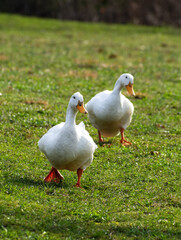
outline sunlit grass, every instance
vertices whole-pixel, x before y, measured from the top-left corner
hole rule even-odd
[[[0,94],[0,124],[1,130],[0,139],[0,235],[2,239],[180,239],[181,235],[180,209],[181,205],[180,192],[180,136],[181,132],[180,123],[181,107],[180,100],[181,64],[180,29],[122,25],[95,24],[72,22],[65,22],[7,15],[0,15]],[[135,76],[134,88],[136,93],[136,98],[129,97],[124,89],[123,93],[133,102],[135,109],[132,122],[125,132],[125,137],[134,144],[126,148],[121,146],[119,136],[105,140],[106,145],[96,150],[93,163],[87,168],[82,177],[82,183],[83,189],[77,189],[73,187],[76,182],[76,172],[61,171],[65,179],[60,185],[47,185],[43,183],[43,179],[50,170],[50,165],[38,148],[37,143],[40,138],[49,128],[65,119],[66,110],[70,96],[77,91],[82,93],[86,102],[97,93],[105,89],[112,89],[116,80],[124,72],[128,72]],[[97,132],[91,125],[86,115],[77,114],[77,123],[84,121],[86,128],[97,144],[98,139]]]

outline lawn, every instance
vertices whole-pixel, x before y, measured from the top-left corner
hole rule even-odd
[[[181,135],[181,102],[180,98],[181,88],[181,29],[166,27],[149,27],[143,26],[82,23],[23,17],[3,14],[0,19],[0,172],[0,239],[68,239],[110,239],[114,240],[151,239],[181,239],[181,183],[180,179],[181,147],[180,141]],[[133,102],[135,109],[132,122],[125,132],[126,139],[132,142],[132,146],[124,147],[120,145],[120,136],[106,139],[104,148],[98,144],[97,131],[91,125],[86,115],[77,114],[77,123],[84,121],[86,128],[97,144],[98,148],[95,153],[93,162],[85,171],[82,177],[82,190],[74,187],[77,177],[75,172],[61,171],[65,179],[61,184],[46,184],[42,181],[52,167],[38,148],[37,142],[46,131],[56,124],[65,120],[66,109],[71,95],[78,91],[83,94],[85,102],[89,101],[92,96],[105,89],[112,89],[118,77],[125,72],[131,73],[135,77],[134,89],[137,96],[131,97],[126,93],[126,89],[121,92]]]

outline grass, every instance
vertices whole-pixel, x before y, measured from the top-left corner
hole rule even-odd
[[[181,154],[180,139],[181,130],[180,126],[181,106],[180,101],[181,65],[180,44],[181,30],[167,27],[154,27],[66,22],[44,19],[31,18],[2,14],[0,18],[0,90],[1,94],[0,99],[0,179],[0,239],[7,239],[112,239],[116,240],[121,239],[158,239],[181,239],[181,230],[180,165]],[[112,89],[117,78],[124,72],[128,72],[134,75],[136,98],[127,97],[134,103],[135,110],[132,122],[125,132],[126,138],[134,143],[131,147],[120,147],[120,136],[105,140],[112,146],[99,147],[96,151],[93,163],[84,173],[82,179],[83,190],[73,187],[77,178],[75,172],[61,171],[65,178],[62,184],[49,185],[43,184],[43,179],[50,170],[50,165],[38,148],[37,143],[40,138],[49,128],[65,119],[66,110],[70,96],[77,91],[82,93],[86,102],[95,94],[105,89]],[[91,126],[87,116],[77,114],[77,123],[84,121],[86,128],[97,144],[97,131]],[[123,94],[128,95],[124,89]]]

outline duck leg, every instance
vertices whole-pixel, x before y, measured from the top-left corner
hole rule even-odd
[[[120,141],[123,146],[127,146],[133,144],[130,142],[125,140],[124,135],[124,128],[122,128],[120,129],[121,137],[121,141]]]
[[[75,186],[76,187],[77,187],[81,188],[80,181],[81,177],[83,173],[83,170],[79,168],[78,170],[77,168],[77,172],[78,180]]]
[[[52,167],[49,173],[45,179],[44,177],[44,182],[53,182],[58,183],[65,178],[60,174],[58,170],[53,167]]]
[[[100,130],[98,130],[99,143],[102,143],[103,141],[103,139],[102,139]]]

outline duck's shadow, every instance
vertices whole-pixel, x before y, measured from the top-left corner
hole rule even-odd
[[[108,147],[112,146],[113,142],[112,140],[104,141],[103,139],[103,142],[96,141],[94,142],[98,145],[96,146],[103,147]]]
[[[9,181],[7,182],[15,184],[19,186],[23,186],[25,185],[31,187],[37,187],[41,188],[48,187],[62,188],[63,187],[62,182],[58,183],[46,183],[42,180],[37,180],[31,179],[27,177],[11,177],[13,178],[7,180]],[[66,184],[64,184],[64,187],[66,187]]]
[[[57,189],[65,189],[70,190],[75,189],[80,189],[84,191],[85,190],[89,189],[89,186],[84,185],[83,187],[79,188],[78,188],[75,186],[75,182],[72,182],[72,179],[67,179],[67,181],[64,180],[59,182],[60,183],[52,183],[54,182],[47,183],[42,180],[37,180],[31,179],[27,177],[12,177],[11,179],[7,179],[7,183],[8,182],[11,184],[15,185],[19,188],[23,189],[24,187],[27,188],[34,187],[32,188],[37,188],[40,190],[51,191]]]

